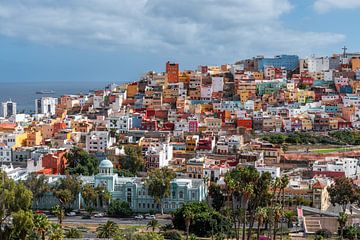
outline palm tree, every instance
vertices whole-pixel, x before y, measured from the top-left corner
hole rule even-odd
[[[64,232],[60,225],[58,224],[52,224],[52,225],[49,232],[48,239],[49,240],[63,240],[64,238]]]
[[[279,223],[282,216],[283,216],[282,212],[282,208],[281,205],[277,204],[277,205],[273,207],[274,229],[273,234],[273,238],[274,240],[276,239],[276,235],[278,228],[278,223]]]
[[[260,230],[261,224],[262,226],[265,221],[268,215],[268,209],[264,207],[261,207],[257,209],[256,212],[255,216],[257,221],[258,226],[257,227],[257,239],[259,239],[260,235]]]
[[[160,226],[158,220],[154,219],[152,219],[152,220],[148,222],[147,227],[147,229],[151,228],[153,232],[154,232],[156,228]]]
[[[109,220],[104,224],[102,224],[96,229],[97,237],[100,238],[110,238],[114,237],[118,234],[119,230],[119,226],[114,222]]]
[[[65,216],[65,212],[63,208],[59,205],[56,205],[52,208],[52,212],[58,219],[59,224],[62,225],[63,220]]]
[[[285,211],[284,214],[284,218],[285,218],[287,222],[288,228],[291,228],[292,227],[292,223],[295,217],[295,212],[290,210],[289,211]]]
[[[186,231],[186,239],[190,238],[189,237],[189,232],[192,219],[193,221],[194,215],[194,214],[192,210],[188,207],[187,206],[189,205],[186,205],[184,210],[183,212],[183,216],[185,221]]]
[[[40,234],[42,240],[45,240],[45,236],[46,232],[50,229],[51,225],[50,222],[46,216],[42,214],[35,214],[33,217],[34,228],[36,232]]]
[[[340,236],[342,240],[343,238],[343,230],[346,225],[348,219],[348,215],[344,212],[340,212],[338,217],[337,220],[339,224],[340,230]]]
[[[68,238],[82,238],[82,234],[79,229],[75,228],[71,228],[66,232],[65,237]]]

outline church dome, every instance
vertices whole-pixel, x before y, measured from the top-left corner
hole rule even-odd
[[[99,167],[100,168],[113,168],[113,164],[110,160],[106,159],[105,159],[101,161]]]

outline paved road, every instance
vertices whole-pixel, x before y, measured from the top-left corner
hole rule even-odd
[[[93,217],[90,219],[84,219],[83,220],[81,216],[71,216],[73,217],[66,216],[63,221],[64,224],[85,224],[83,225],[90,224],[102,224],[110,220],[114,222],[122,225],[141,226],[146,226],[147,224],[150,220],[142,219],[144,220],[136,220],[133,218],[111,218],[107,217],[97,218]],[[157,219],[160,225],[163,225],[171,223],[171,219]],[[49,216],[49,220],[56,222],[57,218],[53,216]]]

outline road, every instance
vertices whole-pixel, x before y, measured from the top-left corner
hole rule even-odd
[[[144,220],[136,220],[133,218],[111,218],[107,217],[97,218],[93,217],[90,219],[82,219],[82,216],[66,216],[62,222],[66,225],[76,224],[87,225],[94,225],[106,223],[109,220],[121,225],[142,226],[146,226],[147,224],[150,220],[142,219]],[[165,225],[171,223],[171,219],[157,219],[160,225]],[[54,221],[52,222],[57,222],[57,218],[53,216],[49,216],[49,220]]]

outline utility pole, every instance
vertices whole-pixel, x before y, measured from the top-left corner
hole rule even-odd
[[[345,45],[342,49],[343,51],[343,57],[346,58],[346,53],[347,47]]]

